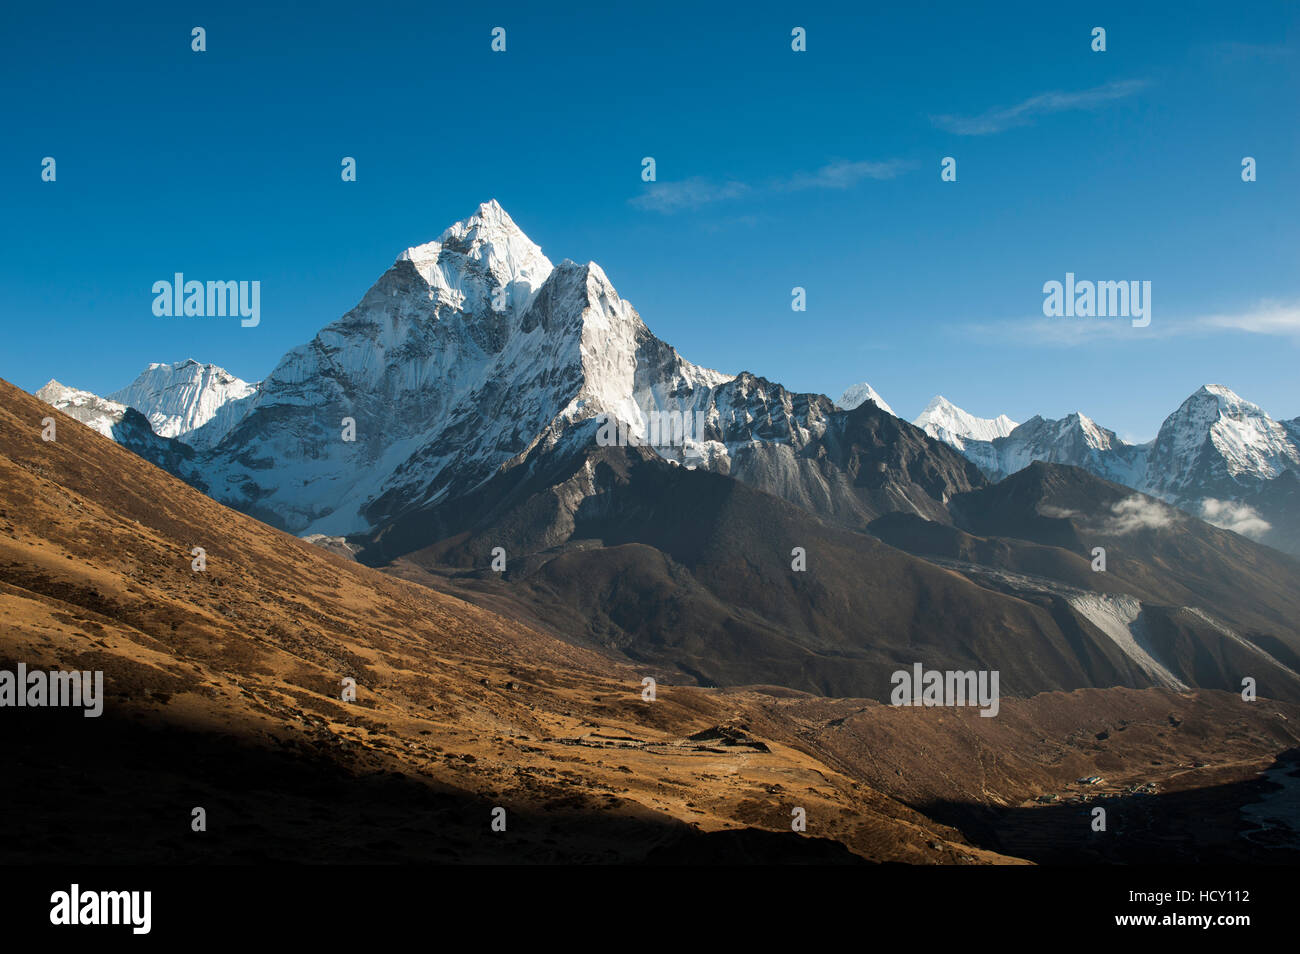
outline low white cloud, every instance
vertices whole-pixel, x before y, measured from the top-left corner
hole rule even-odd
[[[1081,512],[1072,509],[1059,507],[1048,504],[1040,503],[1037,507],[1037,511],[1039,515],[1055,519],[1067,519],[1082,516]]]
[[[1037,506],[1037,512],[1044,517],[1063,519],[1076,519],[1088,532],[1111,536],[1124,535],[1147,529],[1160,529],[1174,525],[1178,513],[1172,508],[1160,502],[1135,494],[1111,505],[1108,510],[1090,515],[1078,510],[1041,503]]]
[[[1213,525],[1257,540],[1271,529],[1271,524],[1265,520],[1250,506],[1240,502],[1207,498],[1201,502],[1201,515],[1203,520]]]
[[[1103,521],[1102,532],[1117,535],[1123,535],[1147,529],[1160,529],[1172,525],[1174,521],[1174,512],[1172,508],[1153,500],[1135,495],[1119,501],[1111,506],[1111,516]]]

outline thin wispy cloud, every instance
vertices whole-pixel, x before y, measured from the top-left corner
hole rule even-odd
[[[1244,310],[1187,317],[1171,316],[1164,318],[1156,311],[1148,328],[1134,328],[1127,318],[1050,318],[1035,314],[1024,318],[951,325],[951,330],[962,337],[997,340],[1020,344],[1050,347],[1070,347],[1110,340],[1136,341],[1182,337],[1202,337],[1234,333],[1251,334],[1291,339],[1300,344],[1300,302],[1264,301]]]
[[[1247,312],[1209,315],[1197,319],[1194,323],[1200,330],[1235,330],[1256,334],[1295,337],[1300,338],[1300,303],[1289,304],[1267,301]]]
[[[696,208],[718,202],[736,198],[749,192],[749,186],[739,181],[714,182],[701,177],[692,178],[673,182],[649,182],[644,192],[630,200],[631,204],[640,208],[666,213]]]
[[[899,160],[891,160],[882,162],[838,160],[827,164],[813,172],[797,174],[777,186],[791,191],[807,189],[847,189],[865,180],[886,180],[895,178],[916,164]]]
[[[821,189],[832,190],[846,190],[868,180],[885,180],[892,179],[915,167],[916,163],[897,159],[884,161],[854,160],[835,160],[809,172],[801,172],[755,184],[732,180],[719,181],[701,177],[694,177],[683,180],[647,183],[644,191],[628,201],[635,207],[668,214],[701,207],[746,196]]]
[[[1012,106],[995,108],[974,116],[936,115],[930,117],[935,126],[958,135],[976,136],[994,134],[1014,127],[1028,125],[1037,117],[1066,111],[1095,109],[1108,103],[1129,97],[1149,85],[1146,80],[1125,80],[1108,83],[1090,89],[1074,92],[1049,92],[1036,95]]]
[[[1165,322],[1158,326],[1154,318],[1151,327],[1133,328],[1128,318],[1050,318],[1037,314],[1024,317],[983,322],[958,323],[950,326],[951,330],[960,337],[981,340],[991,340],[1020,345],[1055,347],[1071,347],[1104,340],[1146,340],[1170,336]]]

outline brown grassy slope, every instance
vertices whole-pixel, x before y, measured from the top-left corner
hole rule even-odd
[[[630,860],[708,855],[697,831],[752,827],[783,833],[740,852],[745,860],[845,860],[853,856],[898,861],[1007,861],[966,844],[961,836],[829,766],[806,748],[773,739],[687,737],[715,726],[748,724],[761,696],[661,686],[655,703],[641,701],[640,673],[447,596],[354,565],[225,508],[81,425],[58,414],[58,441],[42,442],[40,420],[54,412],[34,398],[0,381],[0,669],[16,665],[104,670],[107,700],[101,720],[50,710],[0,710],[14,728],[0,794],[0,842],[5,860],[173,861]],[[510,810],[507,833],[489,831],[489,809],[499,804]],[[209,810],[209,832],[189,832],[190,809],[197,804]],[[808,838],[788,832],[793,806],[808,810]],[[341,679],[350,676],[359,684],[356,704],[340,701]],[[207,572],[191,570],[191,548],[207,550]]]
[[[656,703],[641,702],[640,672],[447,596],[356,566],[216,504],[76,422],[60,417],[58,443],[41,442],[39,422],[51,409],[0,381],[0,669],[16,664],[104,669],[110,701],[101,720],[46,710],[0,710],[7,758],[0,789],[0,860],[125,861],[574,861],[661,860],[842,861],[856,857],[913,862],[1007,861],[1007,854],[1046,860],[1132,860],[1258,857],[1259,848],[1239,838],[1238,806],[1259,796],[1258,771],[1297,743],[1300,708],[1269,701],[1248,705],[1229,693],[1090,690],[1005,700],[998,719],[981,719],[975,710],[904,709],[775,689],[708,690],[661,685]],[[1129,834],[1103,842],[1091,837],[1076,808],[1026,806],[1037,795],[1077,791],[1073,778],[1104,774],[1108,793],[1154,779],[1159,797],[1119,801],[1115,828]],[[489,832],[489,811],[498,804],[509,808],[509,831]],[[789,811],[808,809],[808,837],[789,834]],[[189,831],[190,808],[208,809],[209,832]],[[357,704],[338,699],[345,674],[359,681]],[[190,570],[191,547],[208,549],[207,573]],[[935,817],[976,836],[982,851]]]

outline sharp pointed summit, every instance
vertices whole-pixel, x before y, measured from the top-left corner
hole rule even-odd
[[[432,301],[474,313],[485,301],[493,312],[522,311],[553,270],[552,263],[512,219],[495,199],[481,204],[473,215],[448,227],[435,241],[408,248],[398,256],[397,262],[410,262],[427,285]]]
[[[957,441],[968,439],[988,441],[1007,435],[1018,425],[1004,414],[992,419],[983,419],[970,414],[940,395],[936,395],[913,423],[930,435],[958,446]]]
[[[896,412],[890,406],[869,383],[864,381],[847,388],[836,402],[836,406],[846,410],[851,410],[856,408],[869,399],[883,410],[892,415],[897,416]]]
[[[1200,387],[1164,422],[1152,448],[1152,471],[1147,481],[1153,493],[1173,499],[1211,494],[1234,497],[1239,485],[1277,478],[1286,471],[1300,472],[1300,443],[1284,424],[1273,420],[1265,411],[1224,386],[1211,384]]]
[[[546,435],[602,413],[618,415],[638,436],[648,432],[647,416],[662,411],[690,414],[708,404],[708,390],[731,380],[730,376],[694,366],[653,335],[596,263],[551,262],[494,200],[445,230],[437,240],[406,249],[351,311],[284,356],[251,400],[248,412],[217,448],[212,461],[217,497],[296,532],[352,533],[473,488]],[[726,454],[724,445],[704,443],[697,434],[694,443],[675,452],[705,462]],[[356,441],[339,440],[343,419],[355,421]]]

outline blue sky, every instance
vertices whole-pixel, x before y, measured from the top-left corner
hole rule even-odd
[[[909,419],[937,392],[978,415],[1058,416],[1078,408],[1128,438],[1150,438],[1165,415],[1203,382],[1225,383],[1280,418],[1300,415],[1296,368],[1300,342],[1300,4],[1252,3],[918,5],[696,4],[247,4],[24,5],[10,9],[0,46],[5,137],[0,151],[2,376],[31,391],[51,378],[104,394],[126,384],[149,362],[199,358],[256,381],[288,350],[352,307],[403,248],[429,240],[494,197],[552,259],[596,260],[655,332],[700,365],[759,373],[793,388],[832,394],[865,379]],[[154,317],[151,285],[179,270],[191,277],[262,281],[262,323]],[[1152,281],[1152,326],[1139,330],[1122,320],[1044,318],[1042,285],[1070,271],[1084,279]],[[341,156],[358,158],[358,182],[340,181]],[[641,182],[641,157],[656,157],[658,183]],[[1241,182],[1241,157],[1256,157],[1259,181]],[[208,52],[190,51],[190,29],[206,27]],[[942,157],[957,158],[957,182],[940,182]],[[507,28],[507,52],[490,51],[492,27]],[[807,28],[807,52],[790,51],[792,27]],[[42,157],[57,159],[57,182],[40,181]],[[807,288],[807,312],[791,312],[793,286]],[[1107,52],[1090,50],[1092,27],[1107,29]]]

